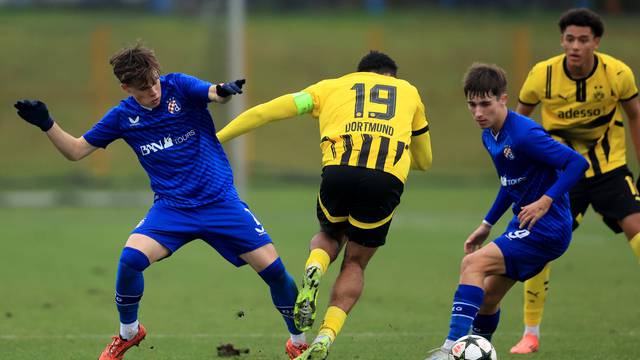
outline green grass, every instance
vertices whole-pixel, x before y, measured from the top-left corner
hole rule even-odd
[[[120,250],[130,230],[146,212],[146,208],[0,208],[3,247],[0,259],[2,293],[0,300],[0,359],[34,359],[63,360],[96,358],[117,328],[117,315],[112,297],[116,265]],[[480,187],[420,187],[410,182],[394,221],[387,245],[378,252],[367,270],[365,292],[331,351],[331,359],[422,359],[427,350],[440,344],[447,332],[451,298],[456,285],[463,241],[479,222],[493,198],[495,189]],[[282,351],[287,332],[273,307],[266,287],[249,267],[237,270],[199,240],[145,271],[146,287],[141,309],[141,319],[149,331],[148,339],[138,348],[132,350],[126,359],[215,359],[215,346],[228,342],[252,351],[245,359],[286,359]],[[611,234],[595,216],[589,215],[578,232],[567,254],[552,266],[551,291],[545,311],[541,351],[531,359],[636,359],[640,349],[637,341],[640,318],[638,282],[638,266],[622,236]],[[272,187],[253,190],[246,199],[272,236],[289,270],[299,282],[310,236],[315,232],[315,187]],[[508,348],[518,340],[522,329],[521,286],[517,285],[504,301],[501,324],[494,340],[500,359],[522,359],[508,354]],[[323,316],[331,284],[339,268],[334,264],[321,289],[319,318]],[[245,317],[236,316],[241,309]],[[317,331],[317,323],[309,337]]]

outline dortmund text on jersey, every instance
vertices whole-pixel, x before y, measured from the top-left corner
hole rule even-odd
[[[313,116],[319,118],[323,166],[332,165],[346,165],[380,170],[394,175],[405,182],[410,166],[409,145],[412,137],[428,131],[428,125],[424,106],[416,88],[404,80],[369,72],[357,72],[335,79],[324,80],[303,90],[313,97]]]

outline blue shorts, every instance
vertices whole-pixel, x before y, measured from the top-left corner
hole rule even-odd
[[[571,240],[571,223],[567,222],[566,229],[549,231],[537,223],[530,231],[525,229],[519,229],[519,223],[515,217],[508,226],[506,230],[501,236],[493,241],[500,249],[504,258],[506,269],[506,276],[515,280],[524,281],[538,274],[544,267],[549,262],[561,256],[567,249]]]
[[[257,219],[250,211],[247,205],[239,200],[233,200],[213,203],[194,208],[177,208],[164,205],[160,202],[156,202],[151,208],[145,217],[131,233],[147,235],[164,246],[172,253],[187,243],[195,239],[202,239],[231,263],[238,267],[247,263],[239,257],[239,255],[252,251],[272,242],[267,232]]]

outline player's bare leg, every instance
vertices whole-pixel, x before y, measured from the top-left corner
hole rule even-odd
[[[294,320],[297,327],[302,331],[306,331],[310,329],[315,321],[317,297],[321,278],[328,269],[329,265],[336,259],[345,242],[343,232],[336,235],[339,240],[331,236],[326,232],[320,231],[312,238],[310,246],[311,250],[305,266],[305,272],[303,278],[302,286],[299,292],[294,310]]]
[[[501,275],[490,275],[485,278],[484,286],[485,294],[483,299],[483,303],[480,308],[478,314],[492,314],[496,312],[500,309],[500,303],[508,291],[512,288],[516,281]]]
[[[142,273],[149,265],[169,255],[169,250],[153,239],[145,235],[139,234],[132,234],[127,241],[121,256],[116,287],[116,301],[120,313],[121,321],[119,334],[113,337],[111,343],[101,352],[100,360],[119,360],[123,358],[127,350],[139,344],[146,337],[146,331],[143,325],[137,320],[137,307],[141,297],[142,288],[134,292],[136,296],[128,294],[119,294],[123,291],[119,287],[130,290],[131,285],[126,283],[143,282]],[[128,321],[123,321],[125,317]]]
[[[376,247],[366,247],[350,240],[346,246],[344,258],[340,272],[333,287],[331,296],[330,305],[339,307],[348,314],[358,300],[362,293],[364,285],[364,272],[366,267],[378,248]]]
[[[341,270],[332,290],[330,305],[325,316],[324,321],[316,338],[307,351],[297,359],[304,360],[326,359],[329,351],[329,348],[339,333],[346,319],[347,315],[355,305],[362,293],[364,285],[364,272],[367,265],[375,253],[378,248],[366,247],[353,242],[347,242],[344,259]]]
[[[506,277],[501,275],[491,275],[486,277],[484,284],[485,293],[482,304],[472,324],[472,334],[481,336],[490,341],[498,326],[500,315],[500,304],[502,299],[515,283],[515,280]]]
[[[275,248],[273,244],[267,244],[257,249],[243,254],[239,256],[246,262],[258,273],[266,268],[271,264],[279,257]]]

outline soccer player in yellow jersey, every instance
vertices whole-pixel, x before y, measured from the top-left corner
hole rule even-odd
[[[590,204],[602,216],[605,223],[616,233],[624,232],[635,255],[640,259],[640,197],[625,159],[625,136],[622,112],[626,114],[637,158],[640,160],[640,102],[637,97],[638,92],[631,69],[621,61],[613,57],[596,51],[604,31],[604,26],[599,16],[590,10],[581,8],[567,11],[560,19],[561,43],[565,53],[536,64],[530,72],[520,92],[517,112],[527,116],[541,103],[542,125],[552,136],[568,145],[584,156],[590,164],[584,178],[569,192],[575,231]],[[548,287],[549,265],[542,272],[525,283],[525,333],[520,342],[511,349],[512,353],[529,353],[537,351],[539,344],[539,328]]]
[[[315,318],[317,293],[322,276],[344,247],[345,253],[339,276],[334,284],[328,309],[318,335],[307,350],[296,355],[295,349],[286,349],[291,359],[325,359],[332,344],[363,290],[365,268],[377,249],[385,243],[394,211],[399,202],[410,167],[420,170],[429,168],[432,160],[429,129],[424,106],[416,88],[406,81],[396,78],[397,65],[388,55],[373,50],[361,59],[356,72],[338,78],[321,81],[299,92],[285,95],[252,108],[240,115],[216,135],[224,142],[269,122],[308,113],[319,119],[320,145],[322,152],[322,180],[317,200],[317,215],[321,230],[311,239],[309,256],[306,263],[303,282],[294,311],[294,320],[299,329],[305,331],[310,329]]]

